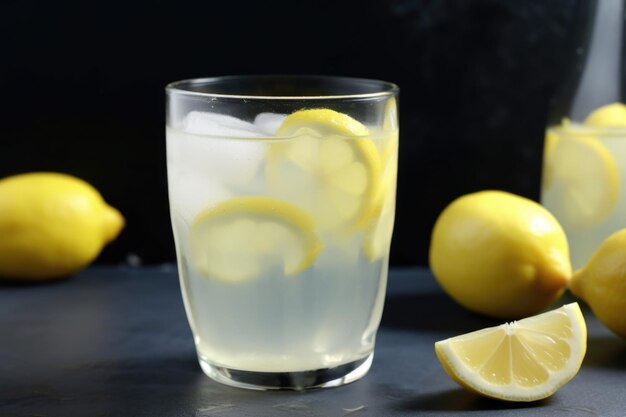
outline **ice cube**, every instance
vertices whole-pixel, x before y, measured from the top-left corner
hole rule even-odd
[[[232,197],[232,193],[228,189],[218,182],[213,179],[184,173],[178,173],[178,175],[169,178],[169,197],[171,210],[181,217],[187,226],[191,225],[198,214],[207,208],[227,199]]]
[[[265,113],[260,113],[255,117],[254,124],[256,127],[258,129],[269,135],[275,135],[277,130],[284,120],[287,115],[285,114],[274,113],[264,112]]]
[[[215,113],[196,111],[192,111],[186,117],[183,122],[183,130],[187,133],[217,137],[232,138],[249,138],[262,136],[264,132],[253,124],[228,115]]]
[[[168,171],[177,172],[186,175],[217,180],[226,186],[244,187],[251,184],[259,172],[260,168],[265,156],[267,144],[263,141],[251,139],[227,139],[192,135],[174,131],[169,131],[167,136],[168,162]]]

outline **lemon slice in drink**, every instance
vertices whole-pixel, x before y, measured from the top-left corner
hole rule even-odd
[[[513,401],[533,401],[545,398],[551,395],[575,376],[580,367],[586,351],[586,323],[577,303],[572,303],[555,310],[514,322],[469,333],[435,343],[435,351],[446,372],[460,385],[473,392],[497,399]]]
[[[397,155],[395,154],[388,157],[381,179],[379,193],[375,200],[379,206],[375,210],[375,214],[366,229],[363,243],[364,253],[370,260],[374,261],[383,257],[389,249],[392,237],[394,223],[395,213],[396,183],[397,173]],[[397,152],[397,144],[395,148]]]
[[[617,201],[619,190],[619,171],[616,161],[608,149],[598,140],[593,137],[576,134],[566,131],[560,136],[556,132],[552,135],[548,131],[544,167],[544,186],[542,202],[554,212],[560,214],[560,221],[572,227],[588,227],[603,221],[612,211]]]
[[[266,174],[270,193],[293,202],[308,209],[314,218],[317,226],[324,232],[352,232],[366,225],[374,213],[375,201],[379,186],[381,166],[380,155],[375,144],[369,136],[369,130],[362,124],[348,115],[328,109],[302,109],[287,116],[277,131],[279,137],[286,138],[271,143],[267,155]]]
[[[382,170],[380,185],[375,201],[374,217],[366,229],[363,245],[365,255],[372,261],[378,260],[388,253],[391,241],[395,214],[395,205],[398,159],[398,135],[397,104],[395,98],[391,98],[386,104],[383,119],[380,147]]]
[[[395,214],[395,180],[393,185],[389,187],[386,193],[380,213],[370,225],[366,229],[363,245],[364,253],[370,260],[374,261],[380,259],[387,254],[392,238]]]
[[[268,272],[268,268],[279,267],[286,276],[294,276],[311,266],[322,249],[323,245],[314,232],[314,224],[310,215],[298,207],[288,202],[261,196],[242,196],[232,198],[206,209],[195,218],[190,229],[191,260],[195,268],[205,276],[231,282],[248,281]]]

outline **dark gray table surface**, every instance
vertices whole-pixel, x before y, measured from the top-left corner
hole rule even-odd
[[[86,416],[197,416],[343,416],[482,415],[515,416],[538,415],[561,416],[581,415],[626,416],[626,342],[611,334],[585,309],[589,332],[588,352],[579,374],[551,398],[531,404],[506,403],[479,397],[462,390],[444,373],[434,353],[433,344],[437,340],[499,323],[467,312],[442,293],[428,269],[391,269],[386,304],[372,368],[365,378],[343,387],[303,392],[257,392],[223,386],[207,378],[198,366],[178,287],[177,274],[172,265],[146,268],[112,267],[91,267],[68,281],[37,285],[0,284],[0,417],[34,416],[61,417]],[[566,297],[561,302],[572,301]]]

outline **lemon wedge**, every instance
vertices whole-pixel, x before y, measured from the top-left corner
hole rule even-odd
[[[544,181],[542,193],[542,203],[552,211],[559,214],[559,218],[564,224],[574,228],[583,228],[595,225],[604,220],[612,211],[617,201],[619,190],[619,172],[617,164],[611,153],[600,141],[593,137],[576,134],[572,131],[558,131],[547,133],[544,160]]]
[[[512,401],[533,401],[542,399],[551,395],[575,376],[580,367],[586,351],[586,326],[584,318],[577,303],[572,303],[555,310],[514,322],[508,323],[440,341],[435,344],[436,354],[446,372],[460,385],[473,392],[497,399]]]
[[[232,198],[202,211],[195,219],[190,229],[190,243],[192,263],[197,270],[205,276],[231,282],[242,282],[257,278],[271,268],[280,268],[285,276],[293,276],[303,271],[312,265],[324,246],[315,234],[313,221],[309,214],[300,208],[288,202],[261,196],[242,196]]]
[[[355,231],[365,226],[375,213],[376,202],[375,198],[379,192],[381,167],[380,155],[367,127],[348,115],[328,109],[302,109],[287,116],[277,131],[277,135],[283,139],[272,142],[268,151],[266,169],[269,190],[271,194],[290,201],[309,210],[321,232]]]

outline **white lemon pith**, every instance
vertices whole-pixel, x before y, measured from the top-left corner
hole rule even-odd
[[[555,310],[521,320],[447,339],[436,343],[435,348],[437,356],[446,372],[460,385],[473,392],[497,399],[513,401],[534,401],[548,397],[569,381],[577,374],[586,352],[587,331],[584,318],[577,303],[572,303]]]
[[[543,207],[531,200],[502,191],[482,191],[460,197],[447,206],[438,217],[432,233],[429,256],[431,269],[442,288],[456,301],[472,311],[498,318],[519,318],[540,312],[557,299],[563,292],[571,275],[568,245],[564,232],[554,217]]]
[[[7,177],[0,181],[0,255],[0,276],[11,279],[35,281],[67,277],[85,267],[97,257],[105,244],[115,239],[124,225],[124,219],[119,211],[107,204],[97,190],[83,180],[66,174],[42,172],[34,172]]]
[[[267,157],[266,172],[271,194],[308,208],[318,228],[323,232],[335,231],[339,230],[352,232],[366,225],[374,214],[375,200],[380,184],[381,160],[377,147],[369,136],[370,132],[364,125],[347,115],[328,109],[308,109],[295,112],[287,116],[277,131],[278,136],[285,139],[271,143]]]
[[[586,302],[599,320],[615,333],[626,339],[626,229],[622,229],[609,236],[598,248],[584,267],[575,272],[570,283],[570,289],[572,293]]]
[[[208,277],[230,282],[248,281],[257,277],[273,265],[278,265],[286,276],[296,275],[312,265],[323,246],[314,231],[314,222],[308,213],[291,203],[267,197],[257,196],[244,196],[232,198],[206,209],[196,217],[190,229],[190,242],[192,262],[197,270]]]

